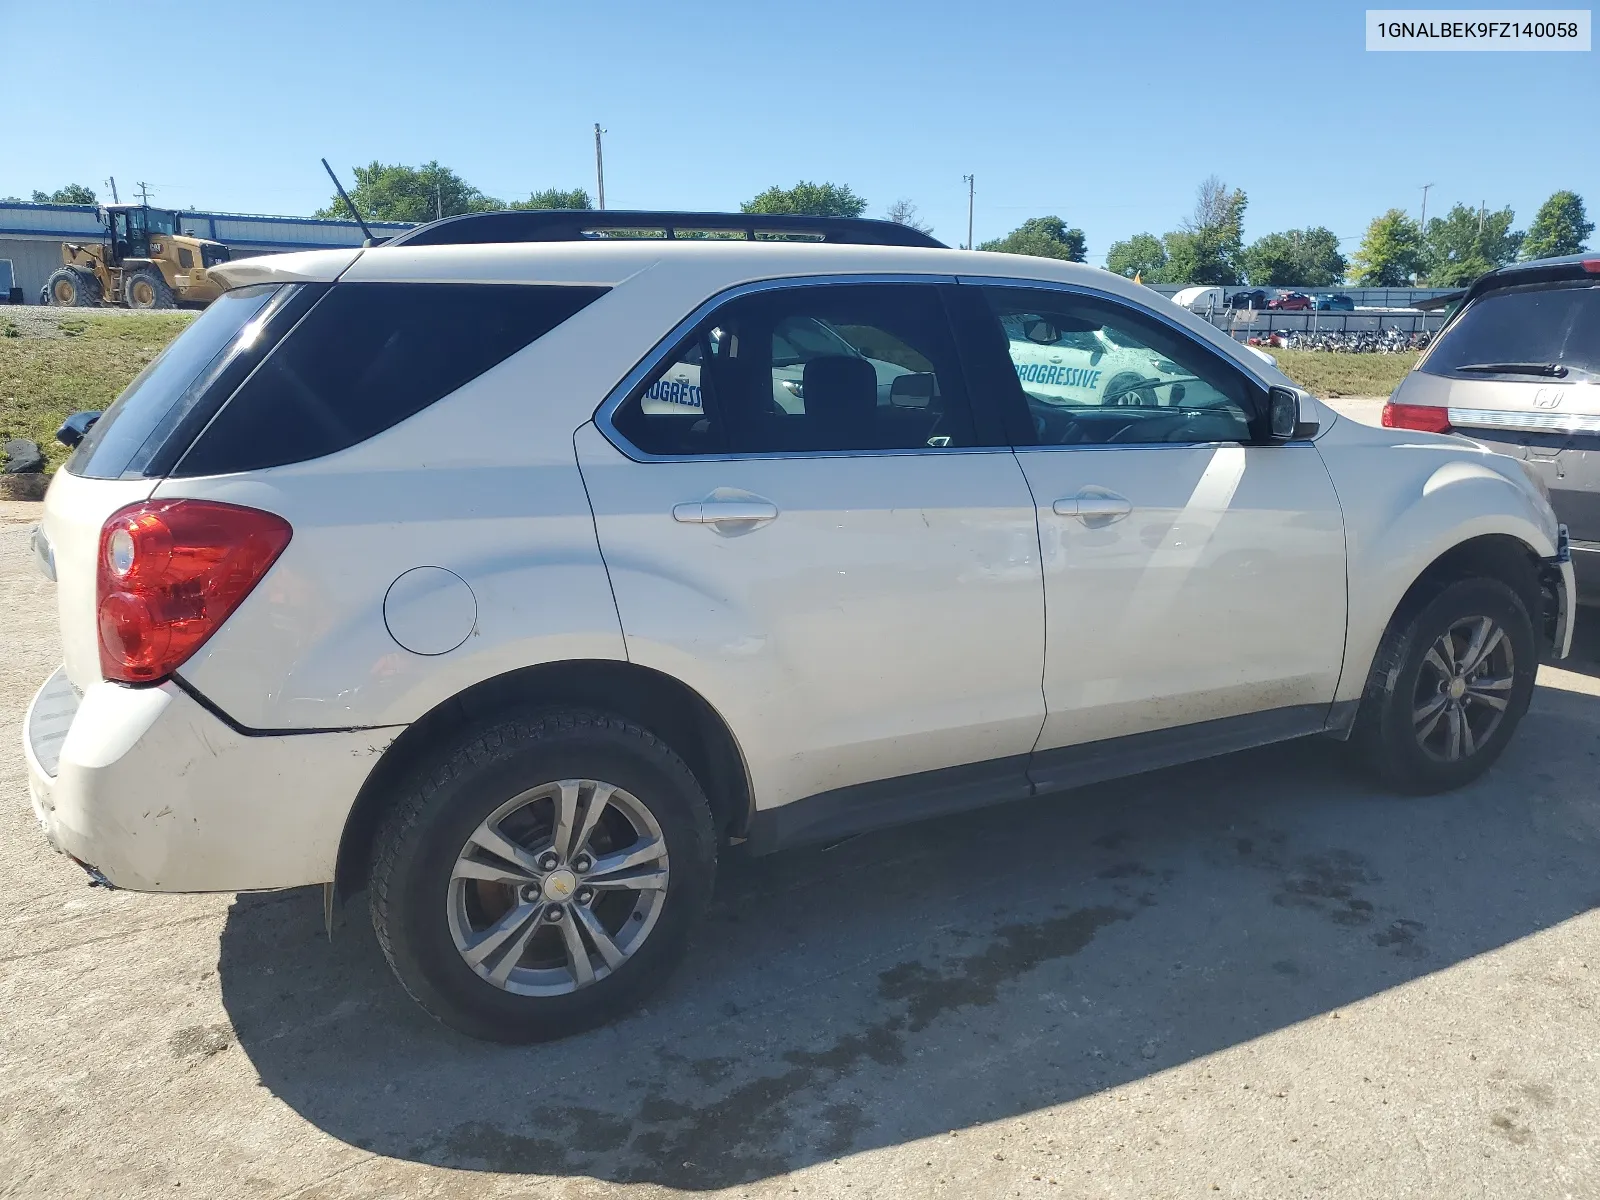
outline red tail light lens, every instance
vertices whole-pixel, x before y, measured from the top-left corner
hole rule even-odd
[[[1583,270],[1587,273],[1594,274],[1600,274],[1600,259],[1587,259],[1582,261],[1581,265]]]
[[[1381,422],[1384,427],[1410,429],[1439,433],[1451,432],[1448,410],[1441,407],[1387,403],[1383,409]]]
[[[97,608],[101,670],[107,680],[145,684],[164,678],[200,648],[253,589],[290,541],[293,529],[280,516],[254,509],[201,500],[146,501],[117,511],[103,525],[97,573]]]

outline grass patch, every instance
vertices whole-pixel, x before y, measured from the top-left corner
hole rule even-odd
[[[1388,397],[1415,363],[1418,355],[1415,351],[1390,354],[1269,349],[1280,369],[1299,385],[1317,395],[1327,397],[1353,396]]]
[[[195,319],[191,311],[158,314],[73,316],[59,322],[60,337],[29,336],[29,326],[14,333],[0,333],[0,440],[20,437],[36,441],[46,453],[48,471],[57,468],[70,452],[53,437],[62,420],[72,411],[106,408],[142,368]]]

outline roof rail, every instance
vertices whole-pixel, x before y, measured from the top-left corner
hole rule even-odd
[[[794,240],[833,243],[949,248],[915,228],[884,220],[794,215],[612,210],[507,210],[456,216],[424,224],[385,241],[386,246],[413,245],[478,244],[582,240],[604,236],[610,231],[635,231],[668,239],[685,238],[711,233],[734,234],[748,240]]]

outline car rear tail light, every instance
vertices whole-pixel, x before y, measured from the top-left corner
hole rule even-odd
[[[101,533],[97,571],[97,622],[102,675],[110,681],[147,684],[165,678],[211,636],[257,584],[290,541],[293,529],[280,516],[254,509],[206,500],[145,501],[119,510],[105,522]]]
[[[1448,409],[1440,407],[1421,405],[1386,403],[1382,413],[1382,423],[1384,427],[1416,430],[1439,433],[1451,432]]]
[[[1600,259],[1586,259],[1581,262],[1582,269],[1587,273],[1594,274],[1600,274]]]

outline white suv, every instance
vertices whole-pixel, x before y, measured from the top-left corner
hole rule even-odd
[[[515,1041],[557,1036],[607,1019],[643,997],[680,957],[711,892],[720,845],[760,853],[1319,732],[1353,740],[1364,760],[1400,790],[1448,789],[1476,777],[1500,754],[1529,703],[1538,659],[1567,653],[1573,585],[1561,529],[1521,464],[1460,439],[1340,421],[1266,362],[1150,291],[1081,264],[916,245],[863,245],[875,232],[849,222],[800,222],[819,242],[778,241],[753,217],[749,240],[548,239],[540,213],[446,220],[378,248],[285,255],[218,267],[230,289],[94,424],[50,489],[36,548],[58,585],[65,663],[34,700],[24,736],[34,807],[50,841],[113,886],[152,891],[366,887],[378,937],[400,981],[432,1014],[468,1034]],[[692,380],[695,403],[646,403],[662,379]]]

